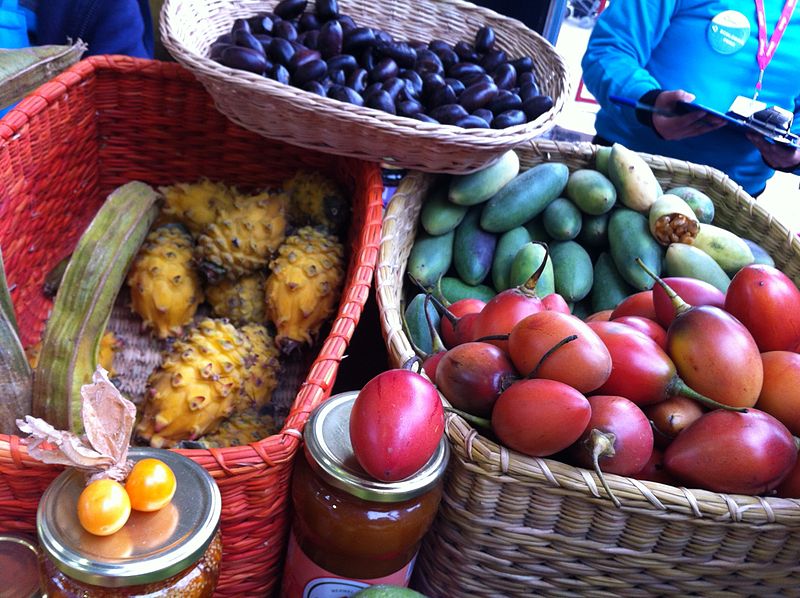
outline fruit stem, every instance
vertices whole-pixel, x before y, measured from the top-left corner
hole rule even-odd
[[[621,503],[611,490],[599,465],[599,459],[603,457],[613,457],[615,454],[614,444],[616,440],[616,435],[612,433],[603,431],[593,428],[590,433],[589,437],[585,442],[586,448],[591,451],[593,467],[609,497],[617,508],[621,507]]]
[[[431,294],[429,293],[425,295],[424,306],[424,312],[429,331],[432,341],[432,348],[431,355],[447,350],[440,336],[436,326],[432,320],[428,309],[430,304],[434,300]],[[429,355],[424,356],[428,357]]]
[[[447,406],[445,406],[443,410],[458,415],[470,423],[477,427],[482,428],[493,433],[493,431],[490,420],[485,418],[479,417],[455,408]]]
[[[546,266],[549,255],[549,248],[548,244],[540,241],[534,241],[532,242],[538,245],[542,245],[545,249],[545,253],[541,263],[531,276],[521,285],[517,288],[527,296],[535,296],[535,290],[539,280]]]
[[[675,317],[691,309],[693,307],[685,302],[664,280],[649,269],[640,258],[637,257],[635,261],[639,266],[660,285],[671,301],[675,312]]]
[[[422,366],[422,361],[420,357],[416,355],[414,355],[407,360],[402,364],[401,369],[406,370],[419,372]],[[416,364],[416,371],[414,367]]]
[[[711,409],[721,409],[743,413],[747,412],[746,408],[733,406],[720,403],[710,398],[703,395],[689,387],[681,378],[675,375],[667,387],[666,392],[666,396],[679,395],[694,400]]]
[[[429,297],[438,313],[442,316],[447,318],[454,327],[458,324],[459,317],[452,313],[444,304],[440,299],[435,296],[432,291],[423,289],[426,294],[426,300]],[[409,276],[421,289],[422,286],[410,273]]]
[[[535,367],[526,377],[528,379],[534,379],[540,368],[546,359],[547,359],[556,351],[563,346],[577,339],[578,335],[571,335],[561,340],[546,352],[540,359]]]

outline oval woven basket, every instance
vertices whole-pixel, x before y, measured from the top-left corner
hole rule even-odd
[[[497,35],[496,45],[513,57],[529,54],[534,62],[534,72],[542,93],[552,96],[554,107],[530,123],[502,129],[471,129],[427,123],[322,97],[257,75],[226,67],[206,57],[210,46],[221,34],[229,32],[234,20],[269,11],[278,3],[274,0],[166,0],[161,13],[161,34],[164,44],[175,59],[193,72],[206,87],[220,110],[237,123],[260,134],[304,147],[429,172],[467,173],[486,165],[507,150],[550,129],[569,95],[569,79],[565,63],[548,41],[518,21],[460,0],[343,0],[339,2],[340,12],[351,15],[358,25],[380,27],[398,39],[427,41],[437,38],[453,43],[460,40],[472,40],[476,31],[485,24],[493,25]]]
[[[800,588],[800,500],[722,494],[643,481],[610,474],[605,477],[623,506],[616,509],[594,472],[549,459],[529,457],[507,449],[482,436],[462,418],[450,414],[445,428],[453,449],[441,510],[417,561],[415,581],[419,590],[431,596],[606,596],[698,595],[703,596],[766,595],[798,595]],[[787,275],[800,284],[800,241],[722,173],[711,168],[665,158],[644,155],[661,183],[696,186],[712,197],[716,210],[715,223],[762,243]],[[386,210],[375,282],[382,329],[392,365],[396,367],[415,354],[401,325],[406,262],[414,239],[422,200],[434,177],[416,172],[405,179]],[[595,145],[537,142],[517,148],[524,168],[547,161],[565,162],[571,169],[594,167]]]
[[[277,433],[247,446],[179,451],[208,469],[219,485],[222,496],[223,563],[217,596],[266,596],[278,587],[288,530],[288,491],[293,462],[309,412],[329,396],[342,358],[361,315],[370,290],[378,248],[382,211],[381,171],[373,164],[310,151],[267,139],[238,127],[218,112],[208,94],[189,72],[176,64],[104,55],[83,60],[34,92],[0,122],[0,238],[19,323],[27,347],[40,338],[51,304],[42,292],[42,282],[49,271],[69,252],[105,197],[118,186],[135,178],[159,186],[206,176],[247,187],[276,184],[299,168],[315,168],[335,178],[353,196],[353,213],[347,244],[350,259],[337,315],[319,350],[299,376],[283,428]],[[35,517],[39,497],[60,469],[33,461],[17,436],[0,436],[0,531],[35,532]]]

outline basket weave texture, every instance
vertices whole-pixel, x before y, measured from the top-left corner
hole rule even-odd
[[[595,473],[550,459],[530,457],[511,451],[484,437],[460,417],[450,414],[445,428],[453,449],[440,513],[423,546],[415,569],[417,588],[431,596],[522,596],[541,595],[620,596],[681,595],[721,596],[744,595],[800,595],[800,500],[730,495],[643,481],[610,474],[605,477],[623,506],[617,509],[606,495]],[[717,224],[759,242],[770,252],[776,263],[796,284],[800,282],[800,241],[722,173],[711,168],[656,156],[644,156],[661,183],[668,186],[690,185],[704,191],[715,203]],[[415,173],[405,179],[386,210],[376,280],[381,325],[391,364],[397,367],[414,354],[401,322],[405,267],[414,238],[422,200],[434,179],[430,175]],[[523,169],[545,161],[560,161],[573,169],[594,167],[595,145],[537,142],[518,148]]]
[[[252,188],[278,183],[300,168],[315,168],[333,177],[353,194],[353,218],[347,242],[350,260],[337,316],[296,397],[280,432],[245,447],[179,451],[203,466],[217,480],[222,496],[223,563],[217,596],[267,596],[278,585],[288,526],[288,481],[309,411],[329,396],[341,360],[360,317],[370,289],[380,236],[382,183],[379,170],[374,164],[312,152],[265,138],[238,127],[219,113],[203,87],[180,65],[118,56],[99,56],[82,61],[35,91],[0,122],[0,233],[9,281],[26,347],[40,338],[51,304],[41,291],[44,276],[70,251],[105,197],[116,187],[135,178],[154,185],[197,180],[201,175]],[[38,498],[59,470],[32,460],[17,436],[0,436],[0,531],[34,532]]]
[[[342,0],[338,3],[341,13],[350,15],[358,25],[381,28],[399,40],[429,41],[438,38],[453,43],[462,40],[472,41],[477,30],[488,24],[496,30],[496,47],[505,50],[510,57],[531,56],[540,92],[552,96],[555,106],[532,122],[504,129],[471,129],[427,123],[329,99],[257,75],[226,67],[206,57],[210,46],[221,34],[229,32],[235,19],[271,11],[278,0],[166,0],[161,15],[162,41],[173,57],[193,72],[209,91],[220,110],[237,123],[260,134],[305,147],[368,160],[381,160],[398,166],[429,172],[466,173],[486,165],[505,151],[550,129],[569,95],[569,79],[565,63],[548,41],[518,21],[460,0]]]

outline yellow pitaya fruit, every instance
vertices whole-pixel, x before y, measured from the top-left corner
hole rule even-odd
[[[302,227],[280,247],[277,257],[270,264],[271,273],[266,282],[267,315],[277,329],[276,343],[282,352],[287,353],[300,345],[313,343],[322,325],[329,319],[336,309],[344,279],[344,248],[335,236],[311,227]]]
[[[98,364],[107,371],[110,378],[116,377],[117,373],[114,369],[113,364],[115,354],[121,349],[122,345],[114,333],[110,331],[106,331],[100,342],[98,353]]]
[[[223,448],[233,446],[242,446],[259,441],[275,433],[276,429],[274,418],[267,414],[260,414],[257,408],[251,407],[233,415],[228,419],[222,422],[215,432],[204,436],[198,440],[198,444],[206,448]]]
[[[148,380],[142,419],[137,428],[137,434],[155,448],[171,447],[183,440],[194,440],[217,429],[220,423],[236,411],[247,407],[248,401],[241,390],[248,376],[248,364],[253,362],[252,345],[246,336],[225,320],[206,318],[193,327],[184,338],[175,341],[170,349],[164,352],[161,366],[152,373]]]
[[[318,171],[302,169],[284,183],[284,187],[289,196],[289,210],[290,220],[295,226],[312,225],[320,225],[333,232],[340,231],[349,221],[351,200],[338,183],[331,178]]]
[[[128,274],[127,283],[130,288],[132,309],[141,317],[145,326],[152,329],[158,338],[180,335],[184,326],[192,321],[198,306],[204,299],[200,278],[193,264],[193,244],[191,236],[179,226],[167,225],[153,230],[148,236],[140,249]]]
[[[269,191],[249,196],[237,196],[231,209],[219,212],[216,221],[206,226],[198,238],[196,256],[201,268],[209,281],[213,282],[225,278],[232,280],[264,268],[285,238],[287,222],[285,216],[287,197],[282,191],[273,189]]]
[[[179,183],[169,186],[160,187],[159,191],[164,195],[164,204],[158,222],[177,222],[183,224],[195,236],[199,235],[206,226],[216,221],[218,213],[223,213],[230,209],[234,203],[235,191],[225,184],[211,181],[206,178],[194,183]]]
[[[248,375],[243,387],[243,391],[246,397],[250,401],[258,408],[263,407],[271,400],[273,392],[278,384],[278,372],[280,368],[279,353],[274,339],[263,325],[250,323],[242,327],[241,331],[249,341],[252,347],[253,360],[248,370]]]
[[[206,299],[217,317],[227,318],[237,324],[243,324],[251,322],[262,323],[266,321],[264,291],[266,276],[262,271],[233,280],[224,279],[214,284],[207,285],[205,289]]]

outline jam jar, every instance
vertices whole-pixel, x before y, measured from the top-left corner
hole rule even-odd
[[[421,541],[434,520],[442,494],[442,476],[447,465],[449,449],[446,439],[442,439],[434,455],[420,471],[406,479],[394,483],[375,480],[361,468],[353,453],[349,435],[349,415],[358,392],[348,392],[331,397],[313,412],[304,429],[305,453],[296,460],[291,489],[293,512],[292,526],[283,578],[282,595],[287,598],[318,598],[349,595],[369,585],[384,584],[407,586]]]
[[[84,474],[74,469],[67,469],[55,479],[44,493],[37,510],[37,530],[41,552],[39,569],[42,589],[49,598],[158,597],[202,598],[211,597],[217,584],[222,552],[219,528],[221,497],[218,487],[206,470],[191,460],[173,451],[145,448],[130,448],[129,457],[134,462],[147,457],[161,459],[175,474],[177,485],[172,501],[160,510],[153,512],[132,511],[123,528],[108,536],[96,536],[84,530],[77,517],[77,500],[85,485]]]

